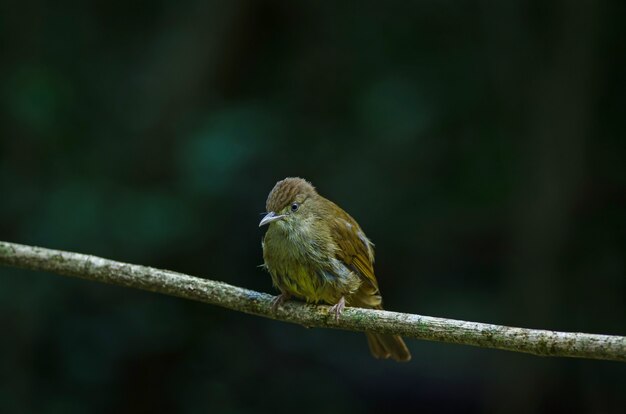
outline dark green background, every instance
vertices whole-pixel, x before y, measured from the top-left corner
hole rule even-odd
[[[625,2],[581,1],[462,1],[366,2],[272,1],[114,1],[84,2],[4,1],[0,7],[0,239],[73,251],[183,272],[267,292],[273,292],[269,276],[256,266],[262,263],[259,222],[268,191],[283,176],[302,176],[353,215],[376,244],[378,277],[388,310],[527,327],[626,335],[626,237],[625,98]],[[438,412],[564,412],[619,413],[626,404],[626,365],[613,362],[542,358],[493,350],[408,340],[414,357],[409,365],[371,359],[363,334],[303,328],[165,296],[40,273],[0,267],[0,413],[243,413],[270,412],[319,413]]]

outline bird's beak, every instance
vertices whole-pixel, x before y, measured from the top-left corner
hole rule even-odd
[[[268,212],[263,218],[259,224],[259,228],[260,227],[278,220],[282,219],[286,215],[277,215],[273,212]]]

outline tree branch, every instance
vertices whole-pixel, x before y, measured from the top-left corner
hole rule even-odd
[[[404,337],[500,349],[544,356],[572,357],[626,361],[626,337],[594,334],[562,332],[511,327],[377,310],[354,308],[347,307],[339,320],[329,315],[327,306],[316,306],[294,301],[287,302],[275,312],[270,309],[273,296],[229,285],[225,283],[194,277],[170,271],[113,261],[94,256],[5,242],[0,241],[0,264],[40,271],[44,271],[96,281],[151,291],[207,303],[251,314],[312,327],[321,327],[404,335]]]

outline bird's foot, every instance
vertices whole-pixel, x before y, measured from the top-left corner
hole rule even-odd
[[[345,307],[345,298],[342,296],[338,302],[338,303],[334,305],[330,308],[329,313],[332,314],[334,313],[335,317],[335,321],[338,321],[340,316],[343,311]]]
[[[290,295],[286,293],[281,293],[281,294],[275,297],[272,302],[271,307],[272,312],[276,312],[277,311],[279,306],[280,306],[286,301],[290,299]]]

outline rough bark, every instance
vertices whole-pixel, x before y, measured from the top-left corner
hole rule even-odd
[[[395,334],[410,338],[453,343],[521,352],[544,356],[572,357],[626,361],[626,337],[609,335],[563,332],[521,328],[385,311],[355,308],[346,308],[338,321],[328,312],[328,306],[316,306],[294,301],[287,302],[274,313],[271,308],[273,296],[211,280],[194,277],[176,272],[119,262],[89,255],[30,246],[0,241],[0,264],[41,271],[156,292],[220,306],[233,310],[310,327],[321,327]]]

